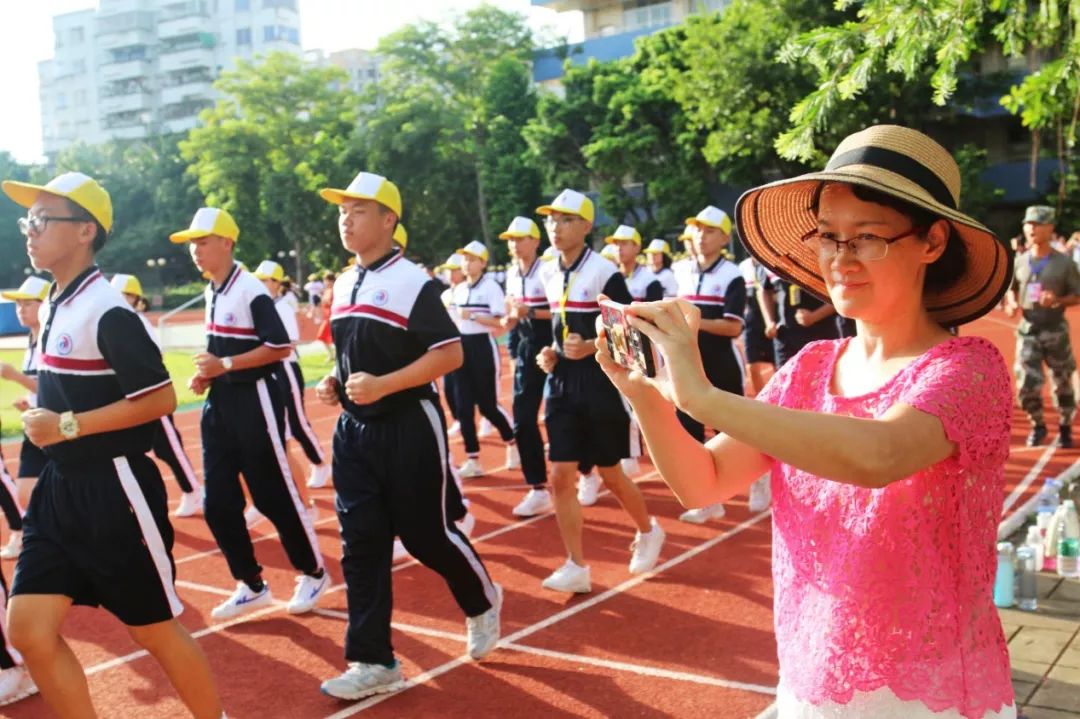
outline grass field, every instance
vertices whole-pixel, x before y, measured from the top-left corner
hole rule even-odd
[[[193,373],[192,353],[185,351],[167,351],[164,357],[166,366],[175,384],[179,408],[201,404],[202,399],[188,390],[187,383]],[[26,394],[21,386],[11,382],[0,381],[0,435],[4,438],[14,437],[21,434],[20,412],[12,406],[13,401]],[[301,364],[306,379],[310,382],[316,382],[329,371],[332,365],[326,358],[325,353],[320,352],[301,356]],[[0,350],[0,362],[7,362],[21,368],[23,356],[22,350]]]

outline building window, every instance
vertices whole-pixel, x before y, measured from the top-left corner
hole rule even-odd
[[[276,8],[287,9],[295,11],[297,10],[297,4],[296,0],[263,0],[263,8]]]
[[[250,0],[235,0],[235,12],[245,12],[250,10]]]
[[[252,35],[251,28],[241,28],[236,30],[236,43],[238,46],[243,45],[252,45]]]
[[[666,26],[672,24],[673,11],[672,2],[653,2],[649,0],[624,0],[623,6],[624,30],[631,31]]]
[[[700,12],[712,12],[723,11],[731,4],[732,0],[698,0],[698,4]]]
[[[67,105],[67,100],[66,93],[60,92],[56,96],[56,108],[59,110],[66,109]]]
[[[264,42],[274,42],[277,38],[277,26],[264,26],[264,34],[263,38]]]
[[[84,106],[87,101],[87,95],[86,90],[77,90],[74,99],[76,106]]]
[[[72,62],[72,74],[84,74],[86,71],[86,65],[85,60],[76,60]]]
[[[279,37],[283,38],[290,43],[296,45],[300,45],[299,31],[297,29],[284,26],[279,26]]]
[[[70,33],[71,44],[76,45],[80,44],[84,42],[84,28],[80,27],[72,29]]]

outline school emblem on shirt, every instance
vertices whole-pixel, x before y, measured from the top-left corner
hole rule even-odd
[[[372,303],[376,306],[382,307],[388,303],[389,297],[389,293],[384,289],[379,289],[372,295]]]
[[[236,317],[234,313],[230,312],[226,312],[223,317],[223,321],[225,325],[234,325],[236,322]]]
[[[73,348],[73,341],[70,335],[65,333],[60,335],[57,339],[56,348],[59,355],[64,356],[69,355]]]

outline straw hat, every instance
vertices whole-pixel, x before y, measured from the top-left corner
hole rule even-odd
[[[746,192],[737,203],[735,213],[739,234],[748,251],[769,270],[823,298],[829,298],[816,254],[801,238],[817,227],[817,217],[812,205],[814,195],[823,182],[839,182],[871,188],[948,219],[967,248],[968,270],[945,290],[926,294],[927,311],[939,324],[955,326],[974,320],[992,309],[1004,294],[1013,276],[1013,254],[1009,247],[979,222],[959,211],[960,175],[956,162],[948,151],[923,133],[901,126],[877,125],[849,136],[840,143],[824,170],[764,185]]]

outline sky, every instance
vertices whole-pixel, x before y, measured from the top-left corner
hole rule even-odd
[[[14,0],[0,0],[0,95],[9,109],[0,114],[0,150],[8,150],[21,162],[37,162],[42,156],[37,62],[53,57],[52,16],[97,6],[96,0],[35,0],[25,3]],[[469,8],[482,4],[481,0],[362,0],[300,0],[302,48],[333,51],[350,48],[373,48],[381,37],[408,23],[421,19],[442,20]],[[573,40],[580,39],[580,13],[559,14],[545,8],[533,7],[528,0],[488,0],[492,5],[526,14],[531,26],[538,31],[546,30]],[[393,13],[385,12],[388,5],[393,8]]]

